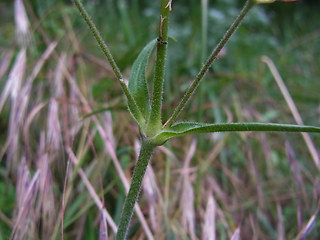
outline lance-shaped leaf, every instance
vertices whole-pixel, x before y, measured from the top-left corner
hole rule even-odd
[[[157,135],[153,137],[153,141],[157,144],[162,144],[166,141],[172,138],[188,134],[200,133],[221,132],[229,132],[252,131],[259,131],[282,132],[307,132],[320,133],[320,127],[308,126],[296,125],[286,124],[264,123],[228,123],[214,124],[198,123],[186,122],[182,122],[174,125],[162,131]]]
[[[143,49],[135,61],[133,65],[129,79],[129,89],[140,111],[145,119],[148,119],[150,109],[148,88],[147,84],[146,77],[145,78],[147,64],[151,54],[156,45],[156,40],[153,40],[147,44]],[[130,103],[128,108],[131,108]]]

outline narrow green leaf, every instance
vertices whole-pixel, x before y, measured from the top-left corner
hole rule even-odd
[[[146,76],[145,78],[147,64],[151,54],[156,45],[156,40],[154,39],[145,46],[135,61],[133,65],[129,79],[129,89],[140,111],[145,119],[148,119],[150,109],[149,98],[149,94],[147,85]],[[129,103],[129,109],[131,107]]]
[[[170,139],[176,137],[188,134],[200,133],[219,132],[229,132],[252,131],[259,131],[282,132],[307,132],[320,133],[320,127],[308,126],[295,125],[287,124],[263,123],[231,123],[213,124],[199,123],[185,122],[181,122],[183,123],[178,123],[162,131],[152,139],[158,144],[161,144]]]

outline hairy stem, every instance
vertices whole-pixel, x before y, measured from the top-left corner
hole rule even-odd
[[[136,120],[140,123],[142,122],[143,117],[139,109],[126,84],[124,83],[122,75],[111,53],[109,48],[103,39],[99,31],[95,25],[91,18],[85,9],[80,0],[74,0],[74,2],[84,20],[85,20],[96,40],[102,51],[107,58],[117,78],[120,82],[122,88],[126,96],[128,101],[131,106],[131,110],[132,114]]]
[[[161,129],[161,111],[162,101],[163,87],[165,67],[166,55],[167,50],[168,30],[169,17],[170,9],[168,6],[168,0],[161,0],[160,18],[159,31],[157,47],[156,62],[155,69],[154,82],[152,102],[151,113],[150,113],[148,130],[151,133]]]
[[[129,191],[125,201],[119,224],[118,231],[116,236],[116,240],[124,240],[127,234],[128,229],[129,225],[133,212],[135,203],[136,203],[141,187],[143,178],[145,174],[151,155],[155,146],[146,140],[143,140],[138,161],[135,167]]]
[[[89,15],[86,11],[80,0],[74,0],[75,4],[80,12],[83,18],[86,22],[94,36],[104,54],[107,58],[115,74],[118,79],[122,79],[123,78],[121,73],[108,47],[101,36],[101,35],[94,23]]]
[[[168,120],[164,125],[163,128],[167,126],[169,127],[174,123],[193,94],[196,90],[200,82],[203,78],[205,74],[216,58],[221,50],[225,45],[228,41],[250,9],[254,4],[254,2],[250,0],[247,0],[244,6],[239,15],[235,20],[223,37],[211,54],[199,72],[194,80],[191,84],[183,97],[171,116]]]

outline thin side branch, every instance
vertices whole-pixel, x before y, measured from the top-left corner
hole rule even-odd
[[[194,80],[189,87],[179,104],[175,109],[173,113],[166,123],[164,124],[162,128],[165,128],[166,126],[170,127],[176,120],[181,113],[183,109],[196,90],[207,71],[217,57],[222,48],[223,48],[228,41],[232,35],[236,30],[240,24],[243,19],[254,4],[251,0],[247,0],[244,6],[239,15],[230,27],[223,37],[219,43],[213,51],[199,72]]]
[[[85,9],[83,5],[80,0],[74,0],[74,2],[79,11],[83,18],[86,22],[95,38],[100,47],[104,54],[107,58],[118,80],[123,79],[122,75],[107,45],[104,41],[99,31],[95,25],[91,18]]]
[[[99,31],[95,25],[91,18],[85,9],[80,0],[74,0],[74,2],[79,11],[83,18],[86,22],[95,38],[102,51],[107,58],[116,76],[119,81],[124,92],[130,105],[131,105],[132,114],[136,120],[140,123],[141,123],[143,118],[142,114],[139,109],[126,84],[124,83],[122,75],[111,53],[109,48],[103,39]]]

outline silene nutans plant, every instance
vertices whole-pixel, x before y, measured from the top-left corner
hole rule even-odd
[[[161,0],[158,32],[155,36],[141,51],[132,66],[128,84],[124,80],[124,78],[111,53],[111,51],[83,6],[80,0],[73,0],[76,6],[80,12],[82,17],[88,25],[98,44],[112,67],[115,75],[121,86],[126,97],[129,111],[139,127],[141,136],[141,147],[139,156],[133,174],[130,189],[125,200],[117,232],[116,239],[121,240],[126,238],[133,213],[135,204],[138,198],[144,176],[151,157],[156,147],[161,146],[171,139],[190,134],[222,132],[262,131],[265,132],[301,132],[320,133],[320,127],[312,126],[296,125],[273,123],[247,122],[223,123],[216,123],[188,122],[188,119],[180,119],[187,104],[193,97],[197,97],[196,90],[209,69],[217,58],[220,52],[235,32],[247,14],[255,5],[275,2],[277,0],[247,0],[238,16],[223,36],[218,45],[214,48],[194,79],[190,84],[169,118],[164,120],[162,114],[164,79],[166,69],[167,51],[170,50],[170,42],[168,34],[170,15],[174,13],[174,0]],[[153,74],[152,87],[148,86],[149,82],[146,79],[146,70],[148,64],[153,66]],[[150,62],[151,56],[155,50],[155,62]],[[290,2],[290,0],[282,0],[282,2]]]

